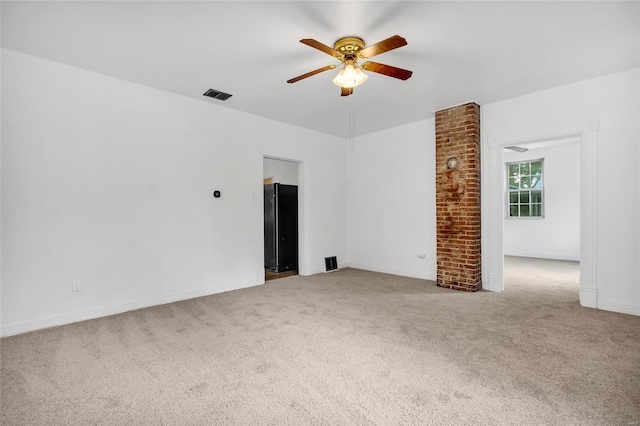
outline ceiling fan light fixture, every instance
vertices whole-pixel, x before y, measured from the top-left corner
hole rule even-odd
[[[342,67],[332,82],[341,88],[340,96],[348,96],[353,94],[354,88],[364,83],[368,77],[363,70],[402,80],[406,80],[411,77],[412,71],[367,60],[372,57],[407,45],[406,40],[397,34],[373,45],[366,47],[362,39],[354,36],[343,37],[335,42],[333,48],[313,39],[301,39],[300,42],[310,47],[314,48],[339,60],[342,64],[326,66],[287,80],[287,83],[294,83],[307,78],[340,66]],[[359,59],[366,60],[361,67],[358,63]]]
[[[332,80],[334,84],[343,88],[352,88],[356,87],[360,85],[366,81],[368,77],[355,62],[347,62],[343,69],[341,69],[336,77]]]

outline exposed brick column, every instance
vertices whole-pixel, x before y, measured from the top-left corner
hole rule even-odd
[[[478,291],[481,285],[480,160],[480,106],[474,103],[469,103],[436,112],[436,210],[437,232],[437,286],[466,291]]]

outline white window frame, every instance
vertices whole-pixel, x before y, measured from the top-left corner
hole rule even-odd
[[[505,192],[506,210],[505,208],[506,219],[513,220],[540,220],[545,218],[545,203],[546,205],[545,196],[545,173],[544,158],[539,158],[535,159],[525,159],[517,161],[505,162],[505,174],[506,178],[504,181],[506,190]],[[509,186],[509,166],[513,164],[530,163],[541,161],[541,176],[542,186],[539,190],[541,191],[541,216],[511,216],[510,211],[510,195],[512,192],[520,194],[520,192],[528,190],[528,191],[537,190],[533,188],[525,189],[511,190]],[[531,207],[531,197],[530,195],[529,204]]]

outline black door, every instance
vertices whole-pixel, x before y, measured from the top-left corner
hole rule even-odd
[[[298,213],[297,186],[291,185],[277,184],[264,185],[264,239],[265,269],[271,270],[275,272],[283,272],[298,269]]]
[[[298,266],[298,200],[297,195],[298,187],[291,185],[285,185],[275,184],[278,186],[277,193],[277,210],[278,254],[278,272],[297,270]]]

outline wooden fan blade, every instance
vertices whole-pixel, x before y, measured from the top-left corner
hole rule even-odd
[[[340,52],[328,46],[313,39],[301,39],[300,42],[323,52],[338,59],[343,60],[345,56]]]
[[[403,46],[407,45],[406,40],[402,37],[398,35],[395,35],[391,37],[375,44],[367,47],[362,50],[358,52],[358,56],[362,58],[369,58],[386,52]]]
[[[341,88],[341,96],[348,96],[352,94],[353,92],[353,88],[343,88],[345,87]]]
[[[383,64],[375,62],[366,62],[362,64],[362,69],[365,70],[381,74],[399,79],[406,80],[412,76],[412,71],[407,70]]]
[[[326,71],[336,68],[336,65],[329,65],[322,68],[317,69],[286,81],[288,82],[286,83],[294,83],[301,80],[306,78],[320,73]]]

